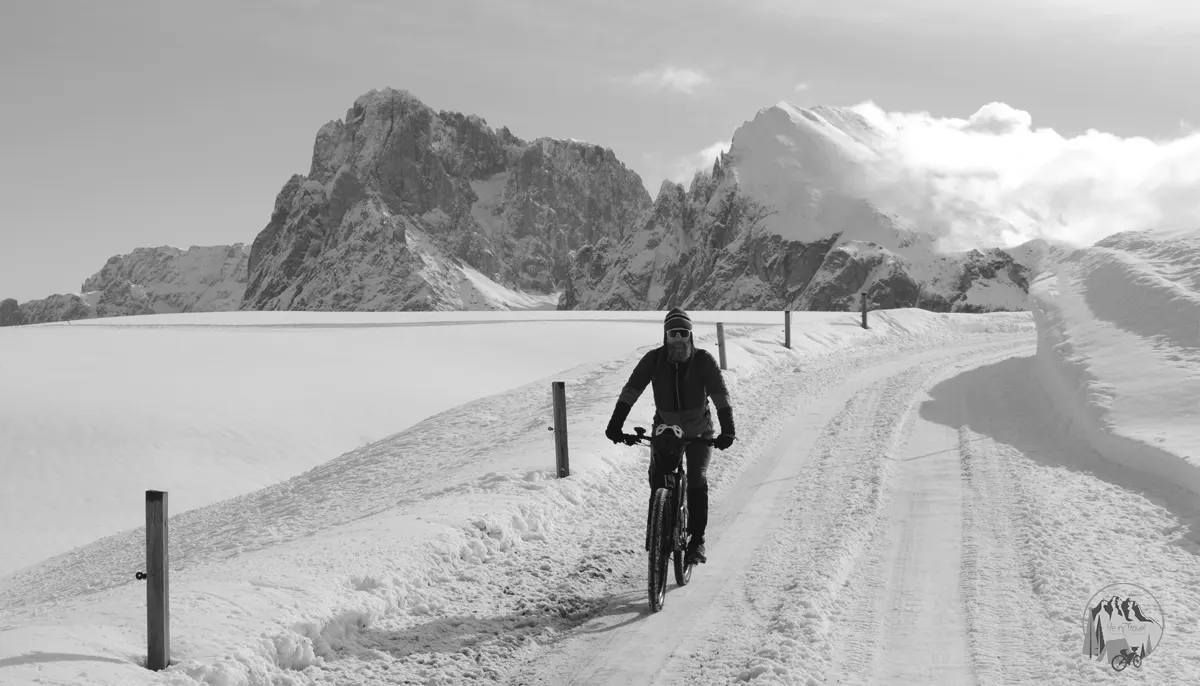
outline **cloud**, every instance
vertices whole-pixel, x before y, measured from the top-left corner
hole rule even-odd
[[[644,71],[632,76],[616,80],[651,91],[669,90],[686,94],[693,94],[698,87],[712,81],[703,71],[687,68],[680,68],[668,65],[657,69]]]
[[[671,168],[668,178],[677,183],[686,184],[690,182],[697,171],[711,169],[716,159],[722,153],[730,150],[731,141],[719,141],[697,152],[686,155],[675,161]]]
[[[807,82],[800,82],[795,85],[794,90],[796,92],[803,92],[809,90],[810,86]]]
[[[902,214],[945,238],[943,245],[949,249],[1001,244],[1011,245],[1038,237],[1086,245],[1117,231],[1159,228],[1200,228],[1200,133],[1190,133],[1168,141],[1139,137],[1126,138],[1093,130],[1068,138],[1049,128],[1034,128],[1031,114],[999,102],[988,103],[967,119],[933,117],[928,113],[888,113],[870,101],[852,108],[884,134],[875,146],[880,157],[866,176],[864,191],[886,209]],[[989,215],[999,221],[980,220]]]

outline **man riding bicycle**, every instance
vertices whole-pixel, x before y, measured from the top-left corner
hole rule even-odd
[[[635,444],[637,440],[623,434],[623,426],[633,405],[648,385],[652,384],[655,407],[654,424],[680,425],[684,432],[684,438],[712,438],[714,433],[708,397],[716,408],[721,431],[713,445],[722,450],[728,449],[735,439],[735,430],[729,396],[718,364],[709,352],[694,347],[690,317],[681,308],[672,308],[664,319],[664,345],[647,352],[636,366],[619,396],[605,435],[615,443]],[[686,448],[688,531],[690,537],[687,554],[689,564],[706,562],[704,539],[708,516],[708,485],[706,473],[712,449],[703,443],[690,443]],[[654,491],[662,485],[662,475],[650,472],[651,503]]]

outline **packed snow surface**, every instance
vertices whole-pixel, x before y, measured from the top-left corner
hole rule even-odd
[[[1089,447],[1055,410],[1062,398],[1042,390],[1038,337],[1030,314],[955,315],[894,309],[872,314],[865,330],[854,313],[793,313],[790,351],[783,346],[781,313],[695,313],[699,346],[716,352],[715,321],[725,321],[727,377],[738,421],[738,442],[712,460],[708,560],[682,589],[671,582],[663,612],[649,614],[645,595],[646,447],[613,446],[602,434],[616,396],[639,357],[659,340],[662,313],[574,312],[363,314],[277,312],[146,317],[0,332],[5,359],[53,373],[42,397],[28,373],[9,364],[2,379],[61,417],[38,435],[44,468],[22,471],[9,494],[36,505],[27,492],[122,490],[133,501],[115,533],[11,576],[0,588],[0,682],[7,684],[429,684],[486,683],[1083,684],[1114,677],[1141,683],[1200,683],[1200,547],[1194,503]],[[1141,607],[1169,618],[1160,644],[1141,667],[1115,675],[1107,662],[1083,655],[1082,610],[1094,594],[1113,582],[1139,583],[1155,595]],[[158,674],[144,669],[146,591],[133,574],[144,567],[145,532],[136,527],[142,490],[171,484],[171,667]],[[244,446],[194,456],[195,473],[142,475],[154,445],[195,424],[199,442],[214,443],[228,425]],[[566,381],[571,476],[555,478],[549,380]],[[101,513],[82,507],[22,522],[34,533],[79,529],[73,518]],[[235,482],[244,473],[263,482],[199,506],[217,478],[195,489],[209,470]],[[80,436],[92,438],[111,472],[79,468]],[[82,334],[90,363],[63,368],[66,336]],[[5,391],[3,421],[42,421]],[[626,426],[646,426],[653,408],[647,390]],[[252,453],[278,441],[288,444],[265,470]],[[192,489],[193,508],[182,512],[176,498]],[[106,438],[123,410],[135,419]]]

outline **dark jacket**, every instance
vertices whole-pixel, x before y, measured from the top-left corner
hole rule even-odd
[[[687,362],[677,364],[669,361],[665,345],[647,352],[636,366],[618,398],[632,407],[648,385],[653,385],[653,397],[656,408],[655,421],[682,426],[687,437],[713,437],[714,427],[708,405],[710,396],[718,411],[730,406],[728,394],[719,366],[711,354],[704,349],[696,349]]]

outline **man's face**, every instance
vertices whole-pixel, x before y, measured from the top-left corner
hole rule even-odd
[[[666,333],[668,356],[672,362],[682,362],[687,360],[691,356],[692,350],[692,344],[691,331],[686,329],[670,329]]]

